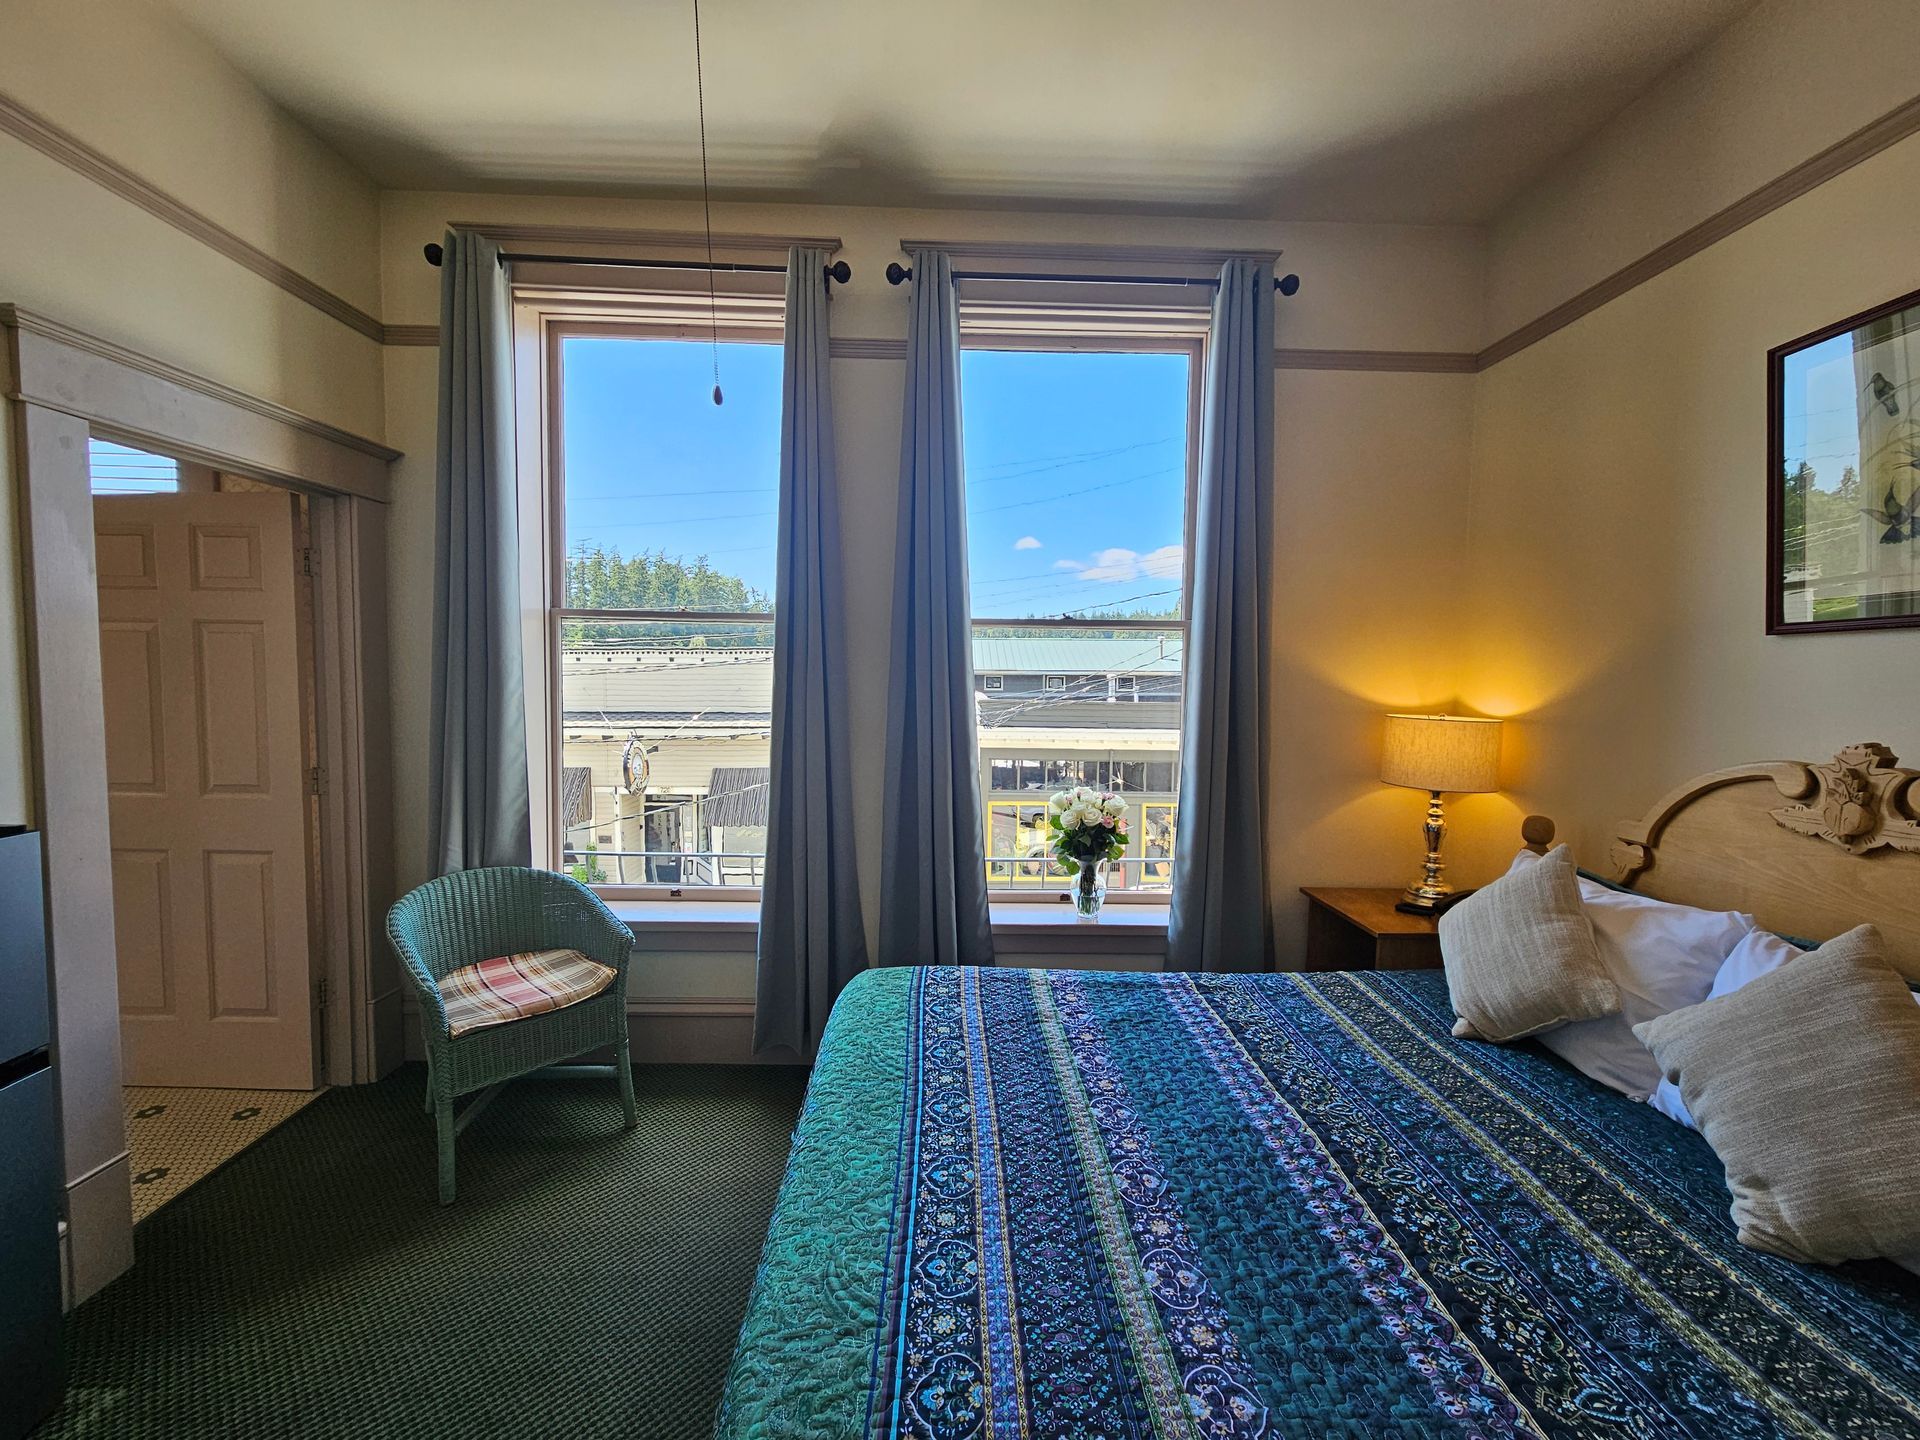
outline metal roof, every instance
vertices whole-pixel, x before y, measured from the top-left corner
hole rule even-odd
[[[973,644],[974,669],[979,673],[1095,674],[1114,673],[1179,673],[1181,662],[1182,638],[1177,634],[1143,631],[1107,638],[1065,637],[1007,637],[975,636]]]

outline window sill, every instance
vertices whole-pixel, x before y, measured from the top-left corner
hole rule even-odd
[[[605,903],[617,919],[626,924],[644,948],[658,950],[753,951],[758,928],[760,907],[758,900],[683,899],[673,900],[607,899]]]
[[[1128,949],[1164,945],[1169,907],[1160,904],[1127,902],[1107,904],[1096,921],[1081,922],[1071,905],[1058,902],[1010,901],[990,901],[991,924],[995,938],[1018,941],[1024,950],[1066,949],[1085,950],[1118,945]],[[750,900],[666,900],[616,899],[607,901],[610,910],[642,940],[654,942],[650,948],[739,950],[752,949],[759,922],[759,902]]]
[[[1106,904],[1096,920],[1082,922],[1071,904],[1056,902],[1007,901],[990,903],[991,924],[995,935],[1018,935],[1039,938],[1067,933],[1093,935],[1105,931],[1131,936],[1166,935],[1169,910],[1164,904],[1130,902]]]

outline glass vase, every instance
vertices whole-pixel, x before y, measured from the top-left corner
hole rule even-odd
[[[1072,891],[1077,920],[1081,922],[1096,922],[1106,897],[1108,860],[1080,860]]]

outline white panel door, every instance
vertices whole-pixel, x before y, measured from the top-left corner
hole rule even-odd
[[[127,1084],[310,1089],[315,1084],[314,1005],[309,973],[305,775],[291,498],[285,494],[227,493],[101,497],[94,502],[124,1074]]]

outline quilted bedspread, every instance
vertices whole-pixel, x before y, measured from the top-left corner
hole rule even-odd
[[[1737,1245],[1719,1165],[1703,1139],[1531,1048],[1456,1041],[1440,973],[1210,976],[925,968],[863,974],[836,1006],[812,1081],[718,1420],[724,1440],[1012,1437],[1700,1436],[1920,1436],[1920,1280],[1887,1264],[1832,1270],[1796,1266]]]

